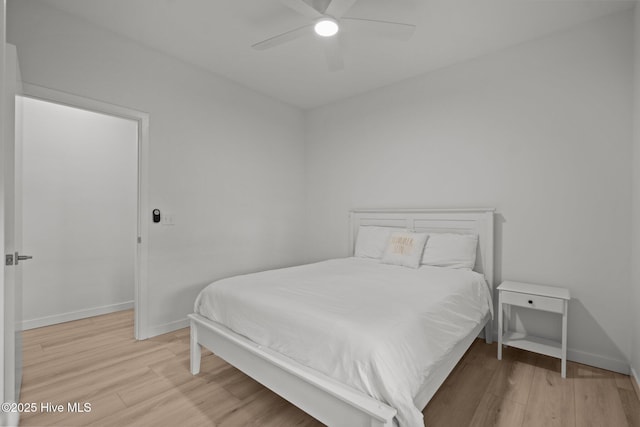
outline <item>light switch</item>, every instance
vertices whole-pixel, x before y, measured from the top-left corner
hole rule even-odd
[[[165,225],[174,225],[175,223],[174,214],[172,213],[164,213],[162,216],[162,224]]]

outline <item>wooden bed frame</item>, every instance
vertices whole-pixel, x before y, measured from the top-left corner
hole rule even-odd
[[[200,372],[201,346],[206,347],[223,359],[328,426],[361,427],[391,427],[396,413],[395,409],[353,388],[299,363],[281,354],[261,346],[217,323],[197,314],[190,314],[191,348],[191,372],[194,376]],[[465,233],[476,233],[479,237],[476,265],[473,270],[483,273],[493,292],[493,245],[494,209],[362,209],[350,211],[350,227],[349,252],[352,256],[359,225],[378,225],[419,231]],[[430,375],[414,400],[417,407],[424,408],[484,327],[487,344],[492,342],[492,323],[489,314],[481,324],[456,345],[443,365]]]

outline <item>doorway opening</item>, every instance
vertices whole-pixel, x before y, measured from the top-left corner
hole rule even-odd
[[[23,136],[23,244],[35,259],[23,273],[23,330],[134,308],[134,335],[137,340],[146,338],[147,217],[143,214],[147,212],[148,114],[137,111],[32,85],[24,85],[22,104]]]

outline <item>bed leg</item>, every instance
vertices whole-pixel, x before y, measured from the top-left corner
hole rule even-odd
[[[190,330],[190,368],[192,375],[196,375],[200,372],[201,356],[201,347],[197,339],[197,328],[193,321],[191,321]]]
[[[484,329],[485,335],[485,340],[487,344],[491,344],[492,342],[492,321],[489,321],[486,325]]]

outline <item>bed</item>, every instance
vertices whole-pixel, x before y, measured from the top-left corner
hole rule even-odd
[[[422,425],[421,411],[484,327],[486,342],[491,342],[492,291],[493,279],[493,209],[422,210],[414,209],[391,210],[367,209],[350,212],[349,251],[353,256],[355,240],[360,226],[380,226],[429,233],[470,233],[478,236],[474,269],[465,271],[426,266],[414,269],[353,257],[225,279],[207,287],[198,297],[195,313],[190,315],[191,329],[191,372],[195,375],[199,373],[201,345],[329,426],[392,426],[396,420],[402,427]]]

